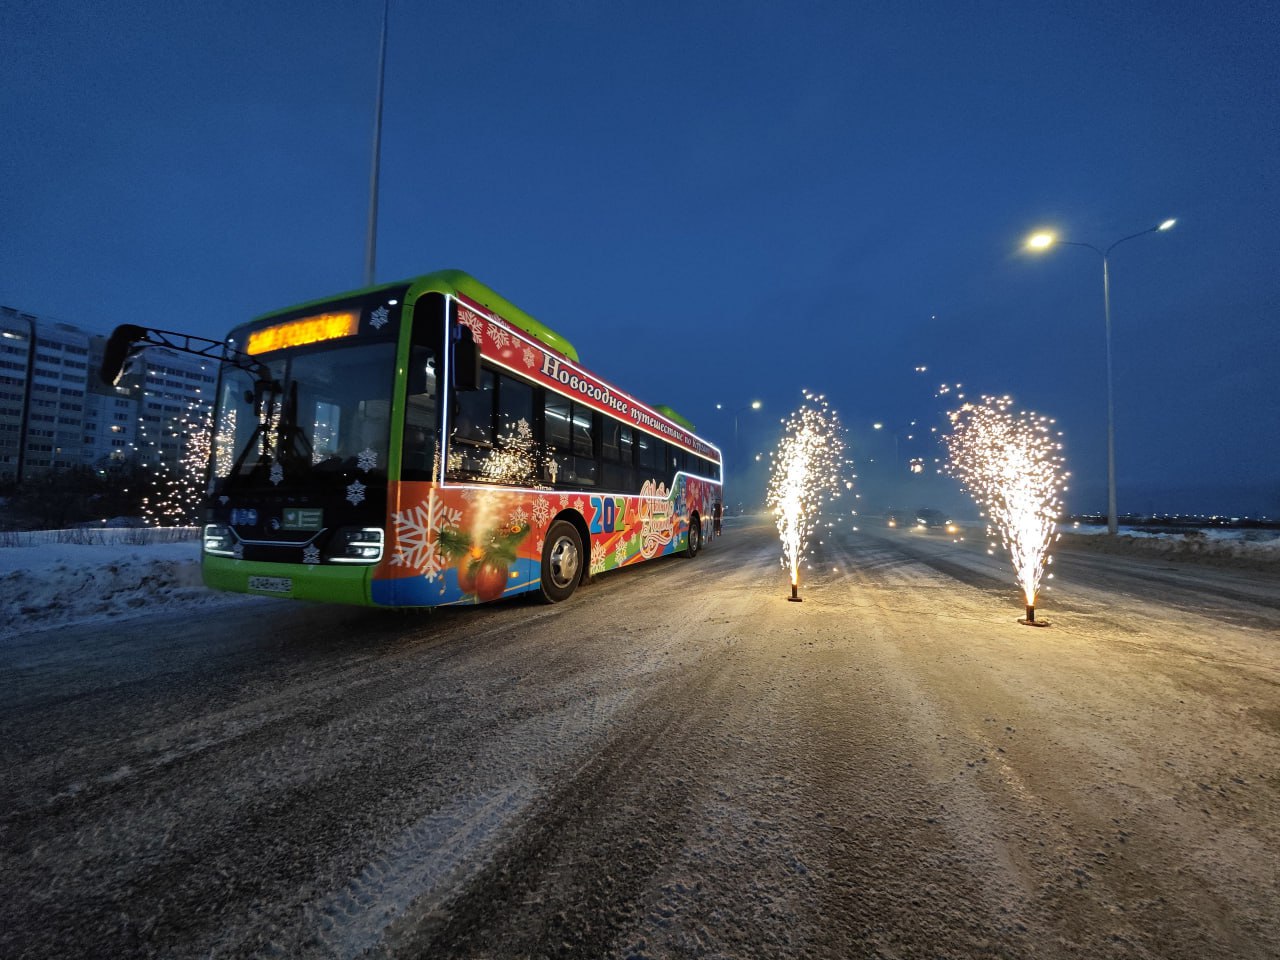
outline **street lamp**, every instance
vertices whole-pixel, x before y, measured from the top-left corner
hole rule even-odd
[[[1170,218],[1155,226],[1120,239],[1103,249],[1087,243],[1061,240],[1051,231],[1036,232],[1026,240],[1026,247],[1032,251],[1039,252],[1047,250],[1056,243],[1087,248],[1101,256],[1103,269],[1104,311],[1106,348],[1107,410],[1108,504],[1108,534],[1115,535],[1118,531],[1114,438],[1114,402],[1109,283],[1109,256],[1112,250],[1121,243],[1150,233],[1167,231],[1175,225],[1176,219]]]
[[[748,410],[759,410],[762,406],[762,402],[758,400],[753,400],[747,405],[740,408],[734,412],[734,446],[736,451],[738,445],[739,431],[739,415]],[[716,410],[722,410],[725,406],[721,403],[715,403]]]

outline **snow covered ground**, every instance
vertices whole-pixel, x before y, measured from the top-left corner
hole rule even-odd
[[[22,623],[28,626],[68,624],[162,612],[166,608],[275,602],[269,599],[215,593],[202,586],[199,569],[199,542],[194,528],[182,530],[170,528],[131,529],[121,528],[8,534],[0,543],[0,617],[11,629]],[[1105,527],[1064,526],[1062,547],[1190,560],[1221,566],[1247,566],[1280,564],[1280,532],[1272,530],[1205,529],[1173,534],[1122,528],[1117,539],[1097,536]]]
[[[199,543],[193,530],[158,529],[98,529],[8,534],[0,548],[0,618],[7,632],[22,626],[61,625],[159,612],[163,609],[263,601],[259,599],[215,593],[202,586],[199,567]]]

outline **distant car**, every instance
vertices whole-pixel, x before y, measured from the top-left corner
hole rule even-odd
[[[917,529],[925,529],[942,528],[948,533],[954,534],[958,532],[959,528],[955,523],[939,510],[928,508],[919,508],[915,514],[915,525]]]
[[[905,513],[895,508],[889,508],[885,514],[887,526],[893,528],[901,526],[904,520]]]

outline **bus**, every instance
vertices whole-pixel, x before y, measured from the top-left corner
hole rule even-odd
[[[217,341],[132,325],[117,327],[105,352],[102,377],[114,383],[132,356],[153,344],[221,361],[211,428],[209,474],[202,509],[202,576],[213,589],[300,599],[384,607],[428,607],[481,603],[532,591],[548,602],[563,601],[593,575],[678,552],[691,559],[700,552],[722,500],[722,453],[671,408],[643,403],[583,368],[571,343],[465,273],[449,270],[340,295],[260,317]]]

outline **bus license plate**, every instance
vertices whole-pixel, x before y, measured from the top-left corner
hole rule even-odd
[[[276,593],[290,593],[292,589],[292,579],[283,577],[250,576],[248,580],[248,589],[253,590]]]

